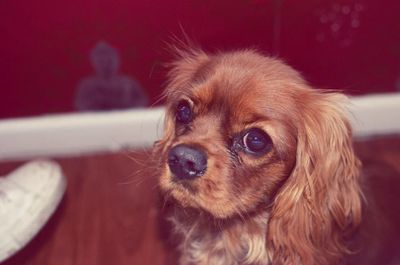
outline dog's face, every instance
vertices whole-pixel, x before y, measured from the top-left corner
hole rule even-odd
[[[154,155],[158,158],[160,171],[160,185],[165,194],[174,198],[181,206],[194,208],[220,219],[240,216],[242,220],[250,217],[252,212],[268,211],[267,243],[273,264],[337,264],[346,248],[343,241],[343,234],[348,228],[357,226],[361,217],[361,207],[359,179],[359,162],[352,149],[351,130],[342,104],[347,99],[339,93],[329,93],[310,88],[297,72],[280,61],[252,51],[243,51],[210,55],[199,50],[180,52],[180,58],[173,64],[167,89],[167,109],[164,137],[155,144]]]
[[[198,54],[192,58],[193,62],[183,62],[176,67],[184,67],[184,63],[190,63],[191,70],[180,72],[178,76],[174,75],[167,92],[167,132],[165,138],[160,141],[163,172],[160,180],[162,189],[183,205],[201,209],[210,213],[217,218],[224,218],[239,214],[245,214],[269,200],[290,173],[295,163],[296,149],[296,135],[295,125],[297,117],[292,115],[301,115],[296,106],[296,95],[290,94],[295,84],[302,82],[298,74],[278,61],[266,58],[251,52],[241,52],[210,57],[203,54]]]

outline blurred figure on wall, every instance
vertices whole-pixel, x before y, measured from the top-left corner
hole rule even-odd
[[[91,51],[90,56],[90,60],[95,72],[95,74],[84,79],[78,84],[75,100],[75,106],[78,111],[98,111],[122,109],[144,107],[148,105],[148,98],[139,83],[135,80],[127,76],[118,74],[120,63],[120,59],[118,53],[114,48],[104,41],[100,41]]]

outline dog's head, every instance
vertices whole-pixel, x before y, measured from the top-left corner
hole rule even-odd
[[[216,218],[222,219],[249,215],[253,212],[268,208],[270,216],[268,227],[268,248],[276,263],[294,264],[300,260],[304,264],[312,264],[311,259],[333,260],[344,250],[341,231],[345,230],[348,226],[360,220],[360,205],[358,179],[358,161],[352,152],[351,131],[342,104],[346,97],[336,93],[328,93],[311,89],[297,72],[279,60],[263,56],[251,50],[210,55],[198,50],[180,51],[180,57],[172,66],[169,83],[166,90],[167,108],[164,137],[156,144],[155,152],[160,158],[161,173],[160,184],[163,191],[174,198],[183,207],[193,208],[206,212]],[[326,258],[320,256],[322,250]]]

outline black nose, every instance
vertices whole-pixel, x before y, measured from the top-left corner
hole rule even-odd
[[[207,167],[207,155],[202,150],[183,144],[181,144],[174,147],[169,151],[168,156],[168,164],[171,171],[178,179],[192,179],[196,177],[202,176],[205,172]]]

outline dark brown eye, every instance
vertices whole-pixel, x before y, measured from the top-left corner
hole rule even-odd
[[[176,120],[181,123],[187,124],[188,123],[192,120],[193,116],[192,110],[189,102],[185,100],[181,100],[177,106],[176,111]]]
[[[252,128],[247,131],[244,135],[242,139],[243,139],[243,144],[247,152],[257,155],[261,155],[264,154],[269,151],[272,147],[272,141],[268,134],[267,134],[262,130],[258,128]]]

